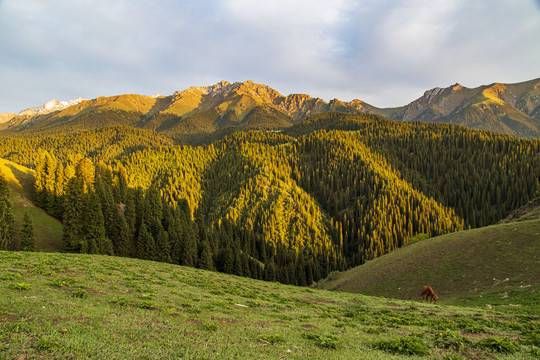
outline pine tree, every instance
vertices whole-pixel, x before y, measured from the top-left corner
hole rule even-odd
[[[22,226],[19,234],[20,248],[21,251],[35,251],[35,239],[34,235],[33,224],[28,212],[25,211]]]
[[[220,266],[221,266],[220,271],[225,273],[232,274],[234,270],[234,254],[229,244],[225,244],[220,253],[220,262],[219,260]]]
[[[115,225],[113,222],[115,218],[115,212],[117,212],[116,204],[114,202],[112,186],[112,175],[109,169],[108,169],[103,165],[97,167],[94,182],[94,188],[99,200],[104,221],[105,231],[107,237],[112,238],[114,234],[114,229]]]
[[[143,222],[140,229],[139,228],[139,233],[137,241],[137,245],[135,255],[136,258],[151,260],[155,260],[155,241],[152,235],[148,230],[145,223]]]
[[[202,248],[200,257],[198,263],[198,267],[202,269],[210,270],[214,270],[214,266],[212,253],[210,245],[208,239],[205,238],[202,242]]]
[[[2,173],[0,171],[0,250],[7,250],[12,245],[13,241],[13,228],[14,218],[12,212],[12,206],[9,198],[10,196],[10,190],[7,181]]]
[[[106,237],[105,225],[103,215],[97,194],[94,192],[90,192],[86,197],[86,203],[84,217],[83,231],[85,235],[85,239],[88,245],[88,252],[91,253],[113,255],[113,248],[111,240]]]
[[[64,168],[61,162],[58,162],[55,173],[54,190],[54,199],[53,204],[50,211],[53,216],[61,220],[64,212],[64,205],[63,198],[65,194],[66,179],[65,178]]]
[[[241,257],[241,253],[240,255],[239,251],[235,251],[234,257],[234,261],[232,274],[240,276],[244,276],[243,269],[243,265]]]
[[[278,276],[277,274],[278,272],[276,264],[273,259],[268,263],[267,263],[264,269],[264,274],[263,276],[264,280],[269,281],[276,281],[278,280]]]
[[[87,192],[93,189],[93,186],[95,174],[95,167],[92,161],[88,158],[84,158],[78,162],[75,168],[75,176],[83,181],[84,187],[84,191]]]
[[[111,238],[113,244],[114,254],[117,256],[129,257],[131,253],[132,233],[124,215],[118,207],[113,213],[114,217],[113,222],[113,234]]]
[[[66,194],[64,203],[63,228],[63,240],[62,245],[64,251],[73,252],[84,252],[88,251],[88,247],[85,243],[84,236],[84,218],[86,206],[85,203],[86,197],[84,193],[84,180],[74,177],[68,181],[66,188]]]
[[[169,240],[169,236],[167,232],[161,229],[158,234],[155,240],[156,246],[156,256],[155,260],[162,262],[172,262],[171,255],[171,248]]]
[[[195,223],[191,222],[190,226],[188,228],[186,233],[184,233],[184,239],[182,252],[181,257],[181,263],[182,265],[194,267],[197,262],[197,258],[198,248],[195,227],[196,227]]]

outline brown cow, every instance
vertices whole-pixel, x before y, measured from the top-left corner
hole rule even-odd
[[[434,293],[433,289],[429,286],[425,286],[422,288],[422,292],[421,295],[424,302],[424,297],[427,302],[429,298],[430,300],[430,302],[436,303],[438,298],[436,294]]]

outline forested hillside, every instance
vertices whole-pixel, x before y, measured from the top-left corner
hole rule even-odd
[[[340,113],[327,113],[314,116],[284,132],[256,131],[234,133],[209,145],[197,147],[173,145],[170,139],[149,131],[123,127],[107,128],[69,135],[5,139],[0,147],[2,157],[36,168],[36,203],[64,222],[64,251],[114,254],[169,262],[304,286],[325,277],[330,271],[347,269],[403,246],[418,234],[437,235],[494,223],[536,196],[540,190],[540,142],[441,124],[397,122],[374,115],[348,115]]]

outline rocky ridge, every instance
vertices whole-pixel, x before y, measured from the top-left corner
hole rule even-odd
[[[86,100],[80,98],[68,101],[51,100],[42,106],[26,109],[16,116],[3,114],[0,118],[3,128],[42,130],[70,122],[70,129],[78,121],[94,127],[110,120],[101,120],[106,112],[121,112],[128,115],[122,117],[120,124],[139,127],[176,134],[199,132],[210,133],[227,127],[236,126],[246,129],[279,129],[300,122],[308,116],[331,111],[337,111],[354,114],[371,113],[402,121],[429,121],[456,124],[478,129],[492,130],[525,137],[540,137],[540,79],[514,84],[496,83],[471,89],[457,83],[446,88],[436,88],[426,91],[423,96],[402,107],[390,108],[377,108],[358,99],[346,102],[335,99],[328,101],[305,94],[292,94],[285,96],[268,86],[251,81],[231,83],[224,81],[208,86],[194,86],[167,96],[123,95]]]

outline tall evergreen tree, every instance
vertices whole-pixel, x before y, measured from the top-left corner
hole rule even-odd
[[[22,226],[19,233],[20,251],[35,251],[36,249],[35,239],[34,235],[33,224],[28,212],[25,211]]]
[[[86,195],[86,202],[84,218],[83,231],[85,235],[85,239],[88,245],[88,252],[91,253],[113,255],[113,248],[111,240],[106,235],[104,220],[98,196],[95,192],[91,192]]]
[[[148,230],[145,223],[143,222],[139,230],[139,231],[135,256],[137,258],[151,260],[155,260],[155,241],[152,235]]]
[[[96,168],[94,183],[94,188],[99,200],[104,221],[106,237],[110,238],[114,235],[115,229],[115,224],[113,224],[115,217],[115,212],[117,212],[117,208],[113,197],[112,182],[112,175],[109,169],[102,165]]]
[[[207,238],[205,238],[202,242],[201,246],[202,248],[198,263],[198,267],[202,269],[210,270],[214,270],[213,256],[212,253],[210,244]]]
[[[53,204],[50,211],[51,215],[57,218],[61,220],[64,212],[64,204],[63,199],[65,192],[66,181],[64,168],[62,163],[58,162],[55,173],[54,192],[54,199]]]
[[[56,169],[57,165],[57,161],[55,157],[47,151],[41,151],[38,156],[38,159],[36,163],[35,180],[34,186],[35,188],[35,203],[49,212],[49,213],[54,212],[55,200]]]
[[[190,225],[187,230],[184,234],[184,239],[182,252],[181,259],[181,264],[187,266],[195,266],[197,262],[198,248],[198,242],[196,236],[197,232],[195,223],[190,221]]]
[[[85,193],[93,189],[94,180],[95,174],[95,167],[92,161],[88,158],[84,158],[79,161],[75,167],[75,176],[83,181]]]
[[[13,239],[13,228],[14,218],[12,212],[12,205],[10,199],[10,190],[6,179],[0,171],[0,250],[7,250],[12,245]]]
[[[168,232],[167,232],[161,228],[155,240],[156,246],[156,256],[155,260],[162,262],[172,262],[171,255],[171,249]]]
[[[85,219],[84,219],[86,207],[85,205],[86,197],[84,193],[84,184],[83,180],[73,176],[68,182],[66,188],[66,194],[64,203],[63,228],[63,250],[70,252],[84,252],[88,249],[88,245],[84,244],[85,239],[84,228]]]
[[[111,239],[113,243],[114,254],[117,256],[129,257],[131,254],[132,232],[128,224],[124,215],[118,207],[113,213],[113,233]]]

